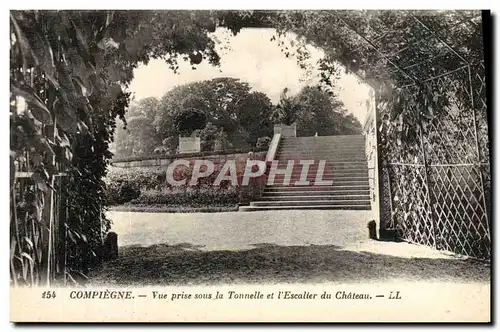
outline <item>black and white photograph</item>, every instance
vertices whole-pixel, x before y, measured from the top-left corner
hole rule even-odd
[[[10,320],[14,322],[240,322],[491,322],[492,224],[491,135],[492,15],[486,10],[110,10],[9,10],[10,64]]]

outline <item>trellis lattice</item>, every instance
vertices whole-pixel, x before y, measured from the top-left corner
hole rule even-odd
[[[491,182],[490,163],[480,164],[481,173],[483,182],[484,194],[485,203],[487,216],[490,216],[488,220],[488,230],[491,230]]]
[[[390,230],[396,230],[396,225],[395,220],[392,215],[392,203],[391,199],[392,195],[391,190],[389,175],[389,171],[387,167],[382,167],[379,176],[379,180],[381,185],[380,192],[380,219],[384,222],[383,229]]]
[[[491,240],[490,238],[487,215],[484,204],[484,193],[480,178],[480,169],[476,166],[432,166],[428,168],[432,183],[433,207],[435,223],[436,248],[476,257],[489,257],[490,253],[489,244]]]
[[[431,121],[426,129],[424,141],[424,147],[427,153],[427,164],[456,164],[477,162],[478,158],[474,120],[474,114],[471,101],[471,97],[470,82],[468,82],[467,68],[443,77],[440,77],[428,83],[430,89],[445,95],[448,105],[438,110],[439,116],[437,116]]]
[[[391,224],[399,230],[400,237],[406,241],[435,247],[440,250],[446,250],[476,258],[489,259],[491,255],[491,179],[489,159],[489,147],[484,72],[484,64],[480,63],[451,73],[427,83],[429,90],[443,92],[448,100],[442,109],[436,110],[436,115],[418,134],[422,149],[412,149],[417,152],[423,151],[423,157],[418,152],[412,162],[412,154],[405,153],[404,163],[397,162],[403,159],[400,152],[409,147],[386,137],[391,151],[385,155],[387,176],[387,190],[390,194]]]
[[[388,229],[396,229],[402,239],[484,259],[490,259],[490,186],[489,143],[487,113],[485,71],[483,51],[483,18],[487,16],[479,11],[337,11],[325,16],[324,20],[338,25],[339,29],[332,29],[327,39],[335,42],[336,47],[329,49],[329,53],[336,55],[349,70],[355,72],[374,88],[377,94],[377,121],[379,150],[380,206],[381,225]],[[305,36],[314,40],[314,34]]]
[[[396,228],[401,237],[410,242],[422,244],[430,246],[435,246],[435,242],[430,198],[426,180],[425,167],[422,165],[401,165],[393,164],[389,166],[389,171],[391,179],[392,205],[392,210],[393,218],[397,221]]]
[[[489,146],[488,123],[488,119],[486,97],[485,67],[485,66],[482,62],[471,67],[471,86],[473,90],[472,95],[476,119],[478,144],[480,161],[482,163],[489,163]]]

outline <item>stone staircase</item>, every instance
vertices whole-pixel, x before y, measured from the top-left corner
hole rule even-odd
[[[239,210],[246,211],[299,209],[371,210],[367,162],[365,152],[365,141],[363,135],[346,135],[344,136],[295,137],[283,137],[277,150],[274,160],[278,160],[278,169],[286,169],[288,160],[295,160],[289,185],[283,185],[284,175],[277,174],[273,185],[267,185],[260,200],[253,202],[248,206],[242,206]],[[307,185],[298,185],[294,184],[301,178],[302,166],[299,160],[314,160],[314,164],[310,165],[306,179],[311,182]],[[333,181],[324,186],[315,183],[318,167],[320,160],[325,160],[326,164],[323,172],[322,181]]]

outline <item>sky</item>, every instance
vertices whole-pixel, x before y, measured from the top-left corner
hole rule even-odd
[[[192,70],[190,63],[179,60],[179,70],[176,75],[162,59],[154,60],[134,70],[134,78],[129,87],[136,101],[148,97],[161,97],[175,86],[197,81],[212,79],[218,77],[231,77],[238,78],[249,83],[251,87],[258,91],[265,93],[274,103],[278,102],[281,93],[286,86],[289,91],[288,95],[295,95],[303,86],[312,85],[318,82],[316,64],[319,59],[323,57],[323,51],[308,44],[308,49],[311,55],[308,61],[312,67],[312,71],[308,72],[300,68],[294,57],[287,58],[276,41],[271,41],[275,29],[244,29],[235,36],[225,29],[218,28],[213,35],[216,41],[221,42],[217,46],[218,52],[221,57],[220,67],[213,67],[205,61],[198,65],[196,70]],[[337,91],[339,99],[343,101],[348,111],[354,115],[363,123],[367,112],[366,103],[368,97],[369,87],[365,84],[360,82],[356,76],[341,71],[337,84]],[[290,35],[282,39],[287,43],[294,39],[295,35]]]

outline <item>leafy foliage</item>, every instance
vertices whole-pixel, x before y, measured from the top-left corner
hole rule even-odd
[[[33,172],[34,187],[28,187],[32,195],[21,194],[11,210],[13,231],[11,269],[14,282],[36,283],[40,280],[53,278],[55,250],[45,237],[40,241],[35,240],[44,227],[54,228],[51,216],[56,211],[49,211],[43,223],[33,215],[22,216],[17,213],[23,204],[34,205],[39,212],[45,206],[53,206],[41,197],[54,190],[54,177],[61,169],[67,173],[67,180],[64,188],[48,196],[65,195],[67,202],[67,215],[65,227],[68,244],[68,258],[62,263],[65,280],[77,281],[76,275],[84,274],[91,267],[86,264],[98,260],[102,233],[109,229],[109,221],[105,216],[105,185],[103,181],[111,155],[109,145],[112,140],[117,117],[123,119],[130,98],[126,88],[132,77],[132,71],[140,63],[146,63],[152,58],[164,58],[175,71],[177,67],[177,55],[185,54],[198,64],[203,59],[215,65],[220,60],[214,50],[214,42],[206,35],[213,26],[212,13],[179,11],[162,12],[142,11],[11,11],[10,16],[11,38],[10,81],[11,87],[11,167],[22,167]],[[38,261],[26,255],[26,244],[15,239],[25,236],[41,253]],[[30,279],[16,272],[21,269],[19,262],[35,261],[33,272],[38,277]],[[40,231],[19,233],[32,221]]]
[[[224,133],[222,128],[219,128],[210,122],[208,122],[204,128],[199,130],[196,130],[192,133],[194,137],[200,137],[201,145],[201,151],[215,151],[215,146],[218,140],[222,139],[225,141],[220,143],[224,143],[227,141],[227,137],[224,137]],[[221,150],[225,148],[223,146]]]
[[[221,206],[233,206],[238,203],[247,203],[260,197],[265,186],[266,177],[252,178],[248,186],[232,186],[229,181],[222,181],[219,187],[214,187],[213,183],[220,171],[222,165],[216,165],[214,173],[209,177],[200,179],[196,186],[188,186],[171,187],[166,181],[165,169],[155,168],[139,168],[132,171],[119,168],[112,168],[106,178],[106,191],[107,203],[111,205],[117,205],[128,203],[135,205],[143,205],[188,206],[195,207],[216,205]],[[177,180],[190,178],[192,169],[177,167],[174,172],[173,177]],[[237,163],[237,175],[238,183],[241,183],[245,164]]]
[[[294,102],[299,108],[303,110],[297,121],[297,134],[300,136],[313,136],[317,133],[322,136],[331,135],[340,135],[361,134],[361,124],[353,115],[348,113],[343,103],[339,101],[336,95],[328,92],[318,87],[307,86],[303,88],[298,95],[294,96]]]
[[[11,169],[32,171],[31,179],[22,185],[11,173],[11,274],[13,283],[36,284],[46,279],[53,279],[55,247],[47,239],[46,229],[54,228],[54,200],[61,195],[66,196],[67,211],[64,238],[67,243],[69,259],[61,264],[65,280],[77,281],[77,275],[84,276],[89,267],[85,263],[98,259],[100,240],[110,224],[105,215],[105,184],[103,180],[112,155],[109,149],[114,133],[117,117],[123,119],[130,98],[126,88],[131,80],[133,69],[153,58],[163,58],[176,71],[178,57],[183,56],[194,65],[203,61],[216,65],[220,62],[213,43],[208,34],[218,26],[226,26],[236,33],[246,26],[274,26],[279,35],[291,30],[298,35],[297,47],[311,43],[323,49],[326,57],[321,63],[324,82],[327,86],[337,61],[372,84],[381,99],[387,99],[389,113],[386,121],[397,128],[386,141],[403,142],[409,147],[415,143],[427,120],[431,124],[436,107],[428,107],[432,103],[444,103],[435,99],[434,89],[418,83],[483,60],[482,22],[477,11],[445,11],[437,16],[411,11],[239,11],[10,11],[10,87]],[[221,99],[226,112],[214,118],[216,108],[212,102],[206,111],[214,125],[222,127],[226,133],[252,146],[259,137],[269,135],[261,132],[253,136],[237,131],[239,115],[234,110],[239,98]],[[228,86],[236,88],[236,95],[246,92],[245,84],[223,79],[221,92]],[[66,173],[64,189],[55,190],[55,177],[61,170]],[[416,94],[394,90],[408,84],[415,84]],[[171,128],[170,117],[162,116],[156,126]],[[194,97],[184,102],[198,110],[200,100]],[[307,52],[295,52],[299,63],[307,58]],[[467,98],[465,92],[444,99]],[[175,101],[183,89],[179,89],[169,97]],[[163,132],[161,140],[178,133]],[[483,162],[489,161],[489,155],[482,153]],[[483,118],[486,110],[481,109],[477,116]],[[176,105],[184,105],[183,97]],[[479,132],[486,132],[481,125]]]
[[[207,120],[205,114],[193,108],[181,109],[180,112],[176,114],[173,120],[175,129],[178,131],[181,136],[189,136],[195,131],[202,128],[206,123]]]
[[[106,188],[106,195],[107,201],[106,199],[107,204],[112,205],[117,205],[129,202],[134,199],[138,198],[141,194],[141,190],[137,186],[133,185],[130,181],[127,180],[123,181],[114,181],[109,183]]]
[[[219,128],[229,137],[236,148],[255,146],[257,138],[272,131],[269,119],[271,108],[271,102],[265,94],[251,90],[249,84],[234,78],[217,78],[215,79],[192,83],[176,87],[165,94],[161,100],[159,109],[156,116],[155,123],[157,131],[161,138],[176,137],[180,134],[188,136],[197,130],[202,130],[213,125]],[[207,125],[209,121],[211,125]]]
[[[305,86],[296,96],[287,96],[287,88],[283,92],[279,102],[274,109],[272,116],[274,123],[289,125],[297,123],[297,136],[313,136],[317,133],[322,136],[329,135],[357,134],[361,133],[361,125],[355,117],[347,112],[344,105],[330,89],[327,90],[321,86]]]
[[[175,153],[179,136],[202,136],[202,151],[223,151],[233,146],[237,148],[249,148],[255,146],[257,138],[263,135],[268,135],[272,132],[270,117],[271,103],[268,97],[263,93],[251,90],[248,84],[232,78],[222,78],[188,84],[176,87],[165,94],[159,102],[156,98],[148,98],[130,106],[127,117],[128,125],[126,129],[118,127],[116,131],[115,156],[119,158],[152,154],[155,149],[160,153]],[[212,127],[217,129],[212,133]]]
[[[302,114],[303,110],[298,103],[295,103],[293,99],[287,95],[288,90],[289,89],[285,88],[282,93],[280,97],[279,103],[275,107],[273,111],[272,117],[275,123],[288,125],[292,125],[300,116]]]
[[[272,140],[270,137],[266,136],[264,137],[262,137],[258,138],[256,146],[258,148],[265,148],[269,147],[270,144]]]
[[[151,190],[143,191],[140,196],[130,201],[130,204],[147,205],[163,205],[173,207],[177,206],[192,207],[217,206],[233,206],[238,204],[239,197],[238,190],[234,187],[218,190],[211,186],[206,187],[192,188],[176,188],[160,190]]]

